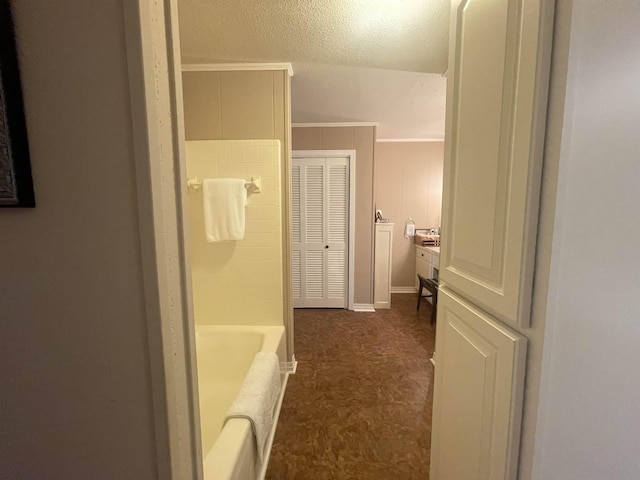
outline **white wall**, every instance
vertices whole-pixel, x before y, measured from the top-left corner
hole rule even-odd
[[[154,428],[152,393],[134,162],[128,77],[122,0],[87,2],[76,0],[12,2],[14,6],[37,208],[30,210],[2,210],[0,219],[0,478],[31,479],[41,478],[154,479],[161,475]]]
[[[534,463],[534,478],[542,480],[559,479],[600,480],[604,478],[627,479],[640,477],[640,240],[640,95],[637,90],[640,83],[640,4],[635,0],[604,2],[597,0],[580,0],[573,5],[569,68],[551,268],[539,414]]]

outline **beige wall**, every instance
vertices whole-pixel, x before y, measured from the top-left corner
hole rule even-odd
[[[89,3],[73,0],[13,2],[37,207],[31,210],[0,210],[0,383],[2,390],[0,397],[0,477],[20,479],[43,478],[158,478],[148,346],[131,125],[131,118],[122,1],[112,0]]]
[[[383,210],[383,216],[395,223],[393,244],[392,287],[413,287],[415,283],[415,250],[413,246],[413,238],[408,239],[404,237],[404,223],[410,216],[414,221],[417,228],[431,228],[440,226],[442,195],[444,141],[432,142],[377,142],[375,158],[375,208]]]
[[[292,140],[293,150],[337,150],[354,149],[356,153],[356,208],[355,231],[355,282],[354,303],[359,304],[373,304],[373,268],[372,257],[373,235],[373,169],[375,134],[375,126],[362,126],[360,127],[293,127]]]
[[[284,70],[269,71],[183,72],[183,79],[186,140],[208,140],[215,139],[226,140],[249,139],[278,139],[285,145],[288,129],[285,123],[287,90],[289,81],[288,72]]]
[[[276,140],[207,141],[188,141],[186,145],[188,177],[211,178],[243,178],[248,180],[253,176],[261,176],[262,188],[261,193],[249,193],[247,202],[245,236],[240,241],[208,243],[205,238],[202,190],[188,193],[188,200],[191,232],[192,274],[195,324],[242,325],[283,325],[282,214],[280,184],[280,142]]]

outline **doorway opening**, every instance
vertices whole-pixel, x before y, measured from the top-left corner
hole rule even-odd
[[[358,170],[356,174],[355,152],[341,152],[347,162],[333,163],[341,158],[300,145],[294,137],[290,169],[292,197],[298,192],[298,213],[295,201],[291,205],[291,262],[292,298],[294,306],[309,307],[309,315],[319,307],[325,308],[317,319],[335,315],[336,344],[329,341],[329,334],[319,334],[317,347],[332,358],[330,363],[311,352],[309,344],[297,354],[302,363],[294,384],[303,384],[307,354],[318,360],[313,370],[314,392],[335,389],[341,395],[347,395],[350,388],[366,385],[369,393],[397,389],[393,395],[366,396],[364,403],[358,403],[357,397],[337,399],[346,409],[351,401],[354,418],[363,415],[373,401],[390,409],[387,418],[402,416],[402,400],[413,399],[412,409],[420,418],[423,427],[430,423],[430,404],[429,387],[433,370],[430,359],[433,348],[433,330],[428,321],[428,309],[422,309],[420,318],[416,315],[414,281],[415,260],[412,239],[398,236],[395,245],[403,245],[405,259],[399,267],[408,272],[403,284],[395,285],[400,291],[392,292],[398,299],[398,308],[361,317],[343,309],[373,312],[374,257],[374,204],[383,208],[385,216],[396,220],[396,237],[407,216],[419,221],[418,227],[436,227],[436,213],[430,218],[425,205],[431,195],[429,182],[437,184],[434,174],[420,164],[420,153],[410,152],[404,147],[442,142],[443,134],[419,132],[415,130],[389,131],[379,122],[360,131],[363,122],[341,122],[317,122],[323,142],[335,149],[363,148],[365,155],[358,154]],[[280,87],[276,77],[263,72],[246,78],[235,66],[219,76],[217,87],[195,102],[191,93],[203,87],[190,75],[185,76],[185,115],[189,118],[195,109],[219,104],[219,116],[213,116],[198,126],[216,130],[225,142],[242,140],[229,134],[246,128],[244,140],[273,135],[281,114],[276,107],[266,113],[262,111],[263,104],[273,104]],[[301,69],[340,72],[338,83],[349,83],[353,89],[347,97],[359,99],[359,108],[382,98],[384,118],[391,118],[395,103],[419,104],[420,116],[426,111],[441,112],[436,129],[444,130],[444,97],[446,81],[438,74],[428,75],[428,82],[421,73],[381,68],[322,65],[301,67]],[[296,216],[307,210],[321,214],[310,222],[320,236],[303,243],[302,228],[296,238]],[[376,156],[379,140],[385,140],[385,152],[400,150],[387,156],[385,171],[389,176],[376,182]],[[408,462],[407,467],[412,473],[428,471],[428,430],[423,430],[419,447],[423,455],[419,465]],[[297,103],[295,82],[291,102],[293,120],[305,122],[311,135],[316,134],[307,118],[299,118],[305,107]],[[410,455],[403,447],[411,443],[412,437],[377,435],[390,443],[394,437],[396,454]],[[437,92],[440,102],[417,101],[411,94],[417,90]],[[358,375],[334,375],[350,361],[365,369]],[[382,472],[393,464],[392,459],[380,457],[374,464]],[[195,137],[208,134],[187,129],[188,142],[206,141]],[[353,446],[375,441],[376,434],[368,432],[364,443],[354,437]],[[393,182],[394,189],[379,189],[384,199],[377,200],[376,183],[386,187]],[[255,119],[265,120],[266,129],[249,127]],[[202,55],[192,55],[199,63],[216,59]],[[248,95],[266,94],[256,101],[248,102]],[[337,85],[322,81],[328,90],[337,91]],[[414,419],[403,417],[404,427],[409,428]],[[233,93],[242,85],[249,94]],[[309,172],[309,185],[305,182],[307,166],[313,167]],[[333,224],[332,219],[340,217],[347,222]],[[422,331],[416,338],[411,332],[414,327]],[[415,119],[411,114],[401,114],[402,119]],[[309,186],[317,196],[308,199]],[[353,348],[341,348],[341,342],[352,344]],[[396,373],[412,367],[412,374]],[[332,196],[331,188],[345,196]],[[394,371],[399,382],[390,383]],[[364,422],[377,422],[372,414]],[[340,330],[346,326],[356,327],[353,331]],[[378,421],[380,429],[391,423]],[[378,91],[365,91],[374,84]],[[241,61],[240,56],[225,61]],[[333,324],[325,321],[325,329]],[[412,362],[411,355],[420,357]],[[405,342],[394,343],[394,338]]]

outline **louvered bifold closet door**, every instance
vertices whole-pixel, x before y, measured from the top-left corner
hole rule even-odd
[[[327,294],[326,307],[346,308],[347,304],[347,266],[348,262],[347,251],[348,239],[349,209],[348,201],[349,175],[348,162],[346,158],[327,158],[326,163],[326,198],[327,202],[326,217],[327,228],[326,263],[326,290]]]
[[[292,176],[292,276],[294,307],[320,308],[324,307],[347,308],[348,274],[348,261],[349,167],[347,158],[294,158]]]

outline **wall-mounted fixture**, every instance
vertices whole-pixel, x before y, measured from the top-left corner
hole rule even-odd
[[[261,176],[252,176],[251,181],[245,182],[245,186],[250,193],[261,193]],[[189,190],[196,192],[200,190],[202,186],[202,181],[197,176],[187,179],[187,185]]]

